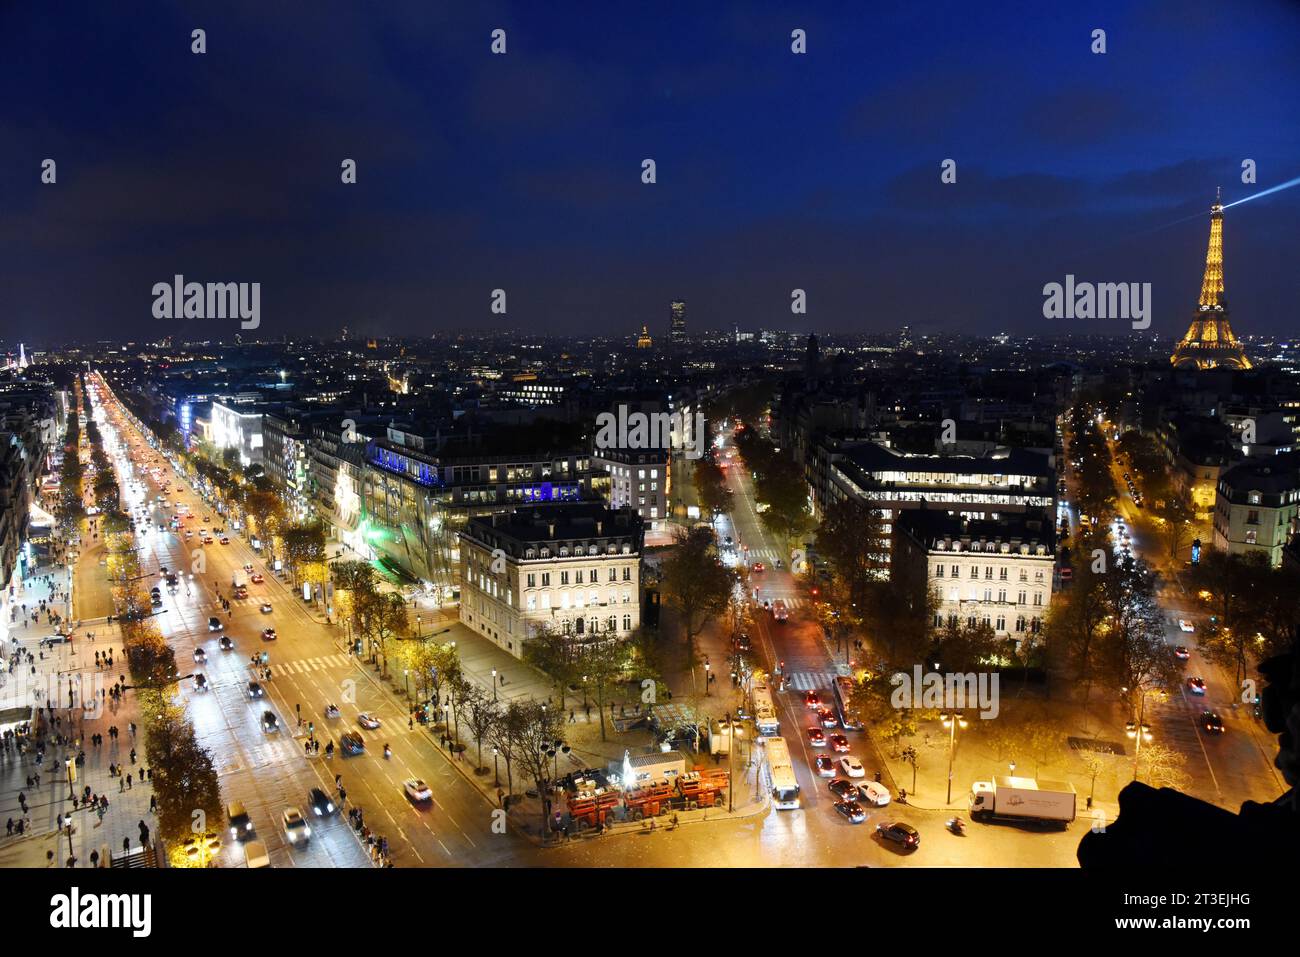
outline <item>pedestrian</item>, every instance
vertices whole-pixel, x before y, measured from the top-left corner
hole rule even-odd
[[[14,829],[14,821],[11,816],[7,821],[7,836],[12,836]]]
[[[99,853],[93,849],[89,857],[92,868],[97,868],[99,860]]]
[[[124,837],[123,842],[123,854],[129,854],[130,848],[130,844],[129,837]]]
[[[569,717],[569,724],[576,723],[576,716],[575,711],[571,709]]]
[[[150,812],[157,814],[157,800],[156,795],[151,795],[150,802]]]
[[[136,752],[134,748],[132,748],[129,753],[130,764],[134,765],[136,761]]]
[[[125,782],[125,778],[119,777],[119,793],[124,793],[126,787]]]

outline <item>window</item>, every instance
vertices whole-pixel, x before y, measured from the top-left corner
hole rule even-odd
[[[1025,632],[1026,618],[1022,615],[1017,617],[1015,628],[1015,632]]]
[[[1259,525],[1259,510],[1253,509],[1248,511],[1246,519],[1246,523],[1252,525]]]
[[[977,579],[979,571],[978,566],[971,566],[970,571],[970,579]]]
[[[993,577],[993,572],[994,570],[992,566],[985,566],[985,579],[990,581]]]
[[[1008,578],[1008,570],[1005,566],[999,569],[999,579],[1002,581],[1006,581]]]
[[[1042,571],[1035,571],[1035,582],[1040,584],[1044,581],[1044,576]]]
[[[536,584],[535,581],[535,574],[529,573],[526,577],[527,588],[534,588]]]
[[[630,582],[631,578],[631,566],[624,566],[623,569],[622,580],[626,582]]]
[[[998,632],[1006,631],[1006,620],[1004,615],[999,614],[997,618],[995,627]]]
[[[939,563],[936,567],[936,577],[940,578],[944,578],[944,565]]]
[[[1020,606],[1026,604],[1027,594],[1025,590],[1020,590],[1018,594],[1018,598],[1017,602]]]
[[[541,583],[543,587],[549,587],[551,583],[551,573],[547,572],[543,572],[541,575]]]
[[[1253,529],[1250,529],[1245,532],[1245,542],[1248,544],[1257,544],[1257,530]]]
[[[1001,603],[1005,603],[1007,599],[1007,593],[1005,589],[1000,589],[998,592],[997,602]]]
[[[1028,573],[1027,569],[1021,568],[1019,572],[1019,581],[1024,582],[1028,582]]]
[[[630,631],[632,627],[632,620],[630,615],[624,615],[622,621],[623,619],[623,631]]]
[[[570,583],[569,571],[560,571],[560,585],[563,586],[571,584]]]
[[[608,568],[608,581],[613,582],[617,580],[617,569],[612,566]]]
[[[951,578],[959,578],[959,566],[955,565],[951,565]]]
[[[526,609],[530,611],[536,610],[537,605],[536,596],[531,594],[526,597]]]
[[[1043,603],[1042,601],[1043,597],[1041,593],[1036,593],[1034,597],[1034,605],[1037,607],[1041,607]]]

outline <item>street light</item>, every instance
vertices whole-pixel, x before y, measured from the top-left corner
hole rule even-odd
[[[494,771],[495,787],[500,788],[499,773],[499,754],[497,746],[493,746],[492,750],[494,759]]]
[[[496,669],[492,669],[491,672],[494,704],[497,702],[497,673]]]
[[[955,738],[958,725],[963,729],[968,726],[968,722],[960,712],[954,711],[950,713],[941,714],[943,726],[949,728],[950,732],[947,801],[950,805],[952,800],[951,793],[952,789],[953,765],[955,750]]]

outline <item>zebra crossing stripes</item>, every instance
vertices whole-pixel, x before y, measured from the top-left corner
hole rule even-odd
[[[826,672],[792,672],[787,675],[787,688],[804,691],[827,689],[831,687],[835,674]]]
[[[346,654],[332,654],[332,655],[303,659],[271,665],[272,674],[300,674],[349,666],[355,660]]]

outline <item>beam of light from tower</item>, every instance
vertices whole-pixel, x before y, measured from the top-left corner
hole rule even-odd
[[[1224,209],[1228,208],[1284,190],[1300,185],[1300,177],[1296,177],[1283,183],[1260,192],[1225,205]]]

